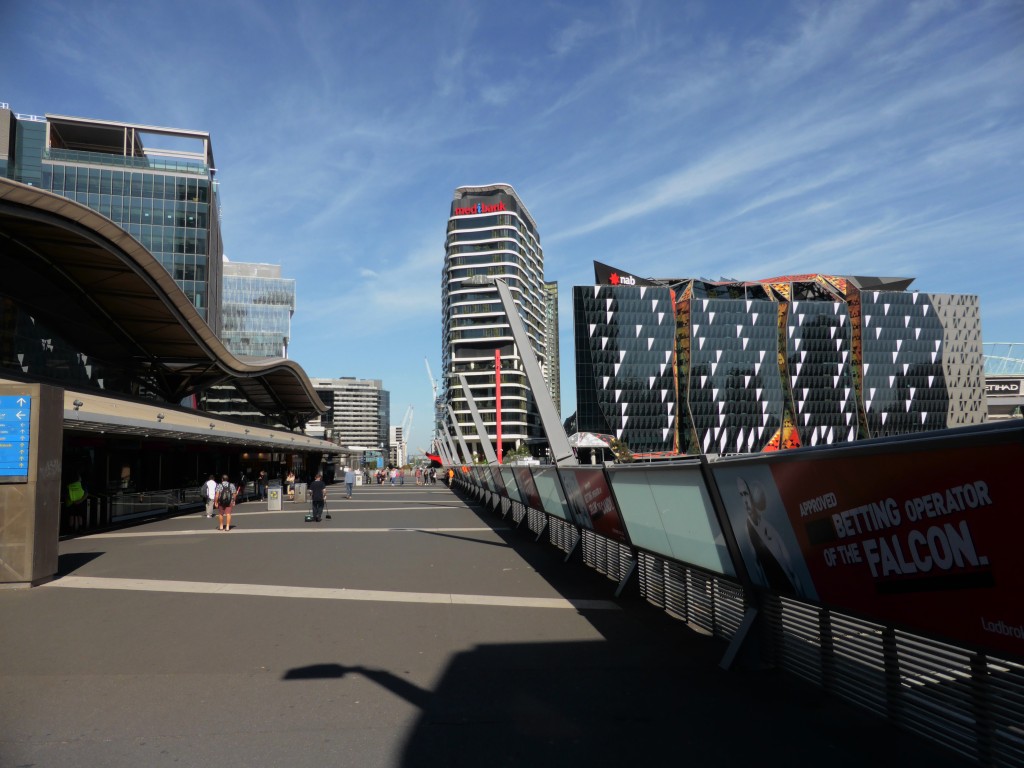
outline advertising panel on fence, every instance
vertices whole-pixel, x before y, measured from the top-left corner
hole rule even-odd
[[[514,501],[523,502],[511,467],[501,467],[500,470],[503,482],[509,498]]]
[[[493,489],[500,497],[506,497],[509,495],[506,491],[500,467],[495,466],[488,466]]]
[[[583,468],[562,468],[558,469],[565,491],[567,500],[578,525],[608,538],[628,544],[629,542],[613,497],[604,475],[603,468],[597,467]]]
[[[573,520],[567,504],[564,493],[554,467],[532,468],[533,478],[540,498],[542,502],[542,510],[548,514],[569,522]]]
[[[608,476],[632,545],[659,555],[724,575],[735,576],[735,571],[698,462],[691,465],[653,468],[638,466],[608,468]]]
[[[512,470],[520,490],[522,503],[534,509],[543,511],[544,507],[534,481],[532,473],[529,466],[513,466]]]
[[[920,445],[879,444],[871,451],[826,451],[803,457],[798,452],[771,462],[725,461],[712,469],[749,573],[757,584],[774,591],[802,597],[932,635],[1024,656],[1024,568],[1020,566],[1024,526],[1019,474],[1024,463],[1022,432],[993,431],[921,441]]]

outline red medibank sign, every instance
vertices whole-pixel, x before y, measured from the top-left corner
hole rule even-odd
[[[455,207],[454,212],[455,216],[503,212],[508,209],[503,201],[492,205],[488,205],[480,203],[467,207]]]

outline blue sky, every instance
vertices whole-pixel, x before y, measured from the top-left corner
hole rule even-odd
[[[220,177],[226,254],[231,260],[280,263],[298,285],[291,354],[311,375],[380,378],[390,392],[394,424],[414,405],[413,450],[428,444],[432,397],[423,358],[440,371],[440,287],[447,213],[456,186],[512,183],[539,224],[547,279],[560,281],[563,417],[575,408],[570,286],[592,284],[594,258],[642,275],[756,278],[805,272],[914,276],[919,290],[980,295],[985,341],[1022,341],[1024,231],[1024,4],[1016,0],[929,2],[646,2],[312,2],[240,0],[161,2],[106,0],[0,0],[0,98],[18,113],[73,115],[211,132]]]

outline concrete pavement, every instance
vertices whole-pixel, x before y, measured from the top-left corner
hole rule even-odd
[[[473,766],[660,765],[670,761],[713,765],[954,766],[962,761],[781,673],[722,672],[717,666],[725,647],[637,600],[613,600],[614,584],[579,563],[563,564],[562,553],[486,511],[467,505],[442,485],[422,487],[359,486],[352,500],[339,500],[343,486],[330,486],[332,521],[304,523],[305,505],[285,503],[281,513],[253,501],[240,506],[228,534],[195,513],[61,542],[61,577],[36,589],[0,591],[0,766]]]

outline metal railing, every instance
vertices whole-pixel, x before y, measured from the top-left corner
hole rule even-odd
[[[1024,765],[1024,663],[942,641],[798,599],[749,591],[741,581],[618,542],[498,493],[459,473],[455,483],[457,489],[516,524],[539,540],[546,530],[548,543],[566,553],[566,562],[578,551],[584,564],[620,584],[616,596],[635,573],[640,598],[693,628],[728,642],[746,636],[754,640],[745,658],[755,664],[768,664],[800,677],[853,704],[963,756],[973,764],[1006,768]],[[754,635],[747,634],[754,604],[757,616]]]

